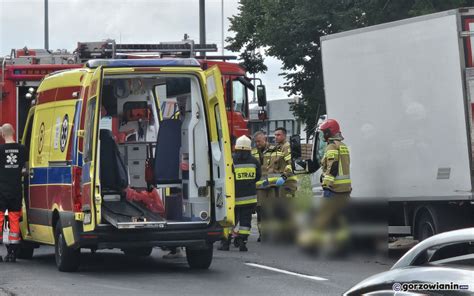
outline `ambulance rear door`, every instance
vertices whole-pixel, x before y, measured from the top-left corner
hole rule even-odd
[[[83,205],[84,219],[83,225],[84,231],[93,231],[96,225],[101,224],[101,205],[102,201],[100,188],[99,167],[98,139],[100,108],[100,100],[103,70],[102,67],[97,67],[92,76],[87,96],[84,132],[84,145],[82,179],[82,192],[84,199],[90,199],[90,205]]]
[[[217,66],[214,66],[205,71],[206,79],[206,88],[208,108],[208,123],[209,121],[212,161],[212,182],[214,186],[213,191],[213,203],[215,211],[215,218],[221,225],[226,226],[234,225],[234,206],[235,202],[233,164],[231,150],[230,140],[225,107],[221,74]]]

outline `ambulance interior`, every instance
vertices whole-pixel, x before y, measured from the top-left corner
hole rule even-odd
[[[136,75],[132,76],[114,75],[105,77],[103,84],[99,139],[99,156],[103,219],[118,228],[160,228],[165,224],[200,223],[207,224],[210,220],[210,194],[207,189],[207,182],[210,178],[207,129],[203,102],[198,80],[192,76]]]

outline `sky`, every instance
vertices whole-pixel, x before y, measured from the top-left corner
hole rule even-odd
[[[72,51],[76,48],[77,42],[98,41],[109,39],[115,39],[117,43],[156,43],[182,40],[185,32],[199,44],[199,0],[49,0],[49,46],[50,50],[63,49]],[[31,49],[44,48],[44,0],[0,0],[0,56],[9,55],[12,48],[22,48],[26,46]],[[219,50],[218,54],[222,54],[222,0],[206,0],[206,43],[217,43]],[[278,75],[281,71],[281,62],[276,59],[267,57],[266,62],[268,70],[265,74],[257,75],[266,86],[268,100],[287,98],[287,94],[280,88],[284,84],[284,79]],[[234,33],[226,31],[230,24],[227,18],[238,13],[238,0],[224,0],[224,39]],[[238,55],[226,50],[225,55]]]

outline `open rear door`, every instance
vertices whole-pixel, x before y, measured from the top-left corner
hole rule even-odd
[[[211,140],[212,162],[212,175],[214,187],[212,191],[213,193],[213,203],[215,211],[215,219],[223,226],[230,226],[234,224],[234,207],[235,201],[234,186],[233,163],[231,153],[231,147],[224,100],[221,74],[217,66],[213,66],[209,70],[205,71],[206,77],[206,86],[208,105],[208,116]]]
[[[100,190],[100,181],[98,167],[99,156],[98,149],[98,136],[100,109],[100,100],[102,80],[102,67],[98,67],[95,71],[91,80],[88,94],[86,94],[87,100],[85,123],[84,142],[84,157],[82,174],[83,188],[83,195],[85,200],[90,201],[89,206],[83,205],[84,217],[84,231],[93,231],[96,225],[101,223],[101,206],[102,200]]]

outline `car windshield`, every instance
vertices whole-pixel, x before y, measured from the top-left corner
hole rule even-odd
[[[428,263],[427,264],[432,266],[459,267],[468,268],[474,271],[474,243],[470,242],[461,242],[463,243],[458,243],[446,245],[441,247],[434,248],[427,251],[431,255]]]
[[[232,87],[233,101],[233,111],[238,112],[239,112],[244,116],[242,117],[247,117],[247,89],[244,84],[238,80],[234,80],[232,84],[233,88]]]

